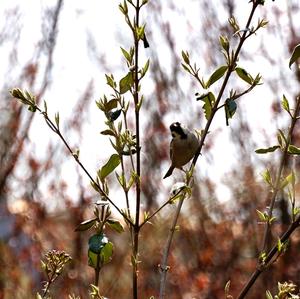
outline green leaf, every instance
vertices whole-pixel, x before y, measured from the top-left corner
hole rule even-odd
[[[75,231],[85,231],[89,229],[96,223],[97,219],[98,218],[93,218],[82,222],[76,227]]]
[[[110,242],[108,242],[108,243],[104,245],[104,246],[101,250],[101,251],[100,255],[102,264],[105,264],[111,261],[111,259],[113,252],[113,244]]]
[[[237,74],[240,78],[246,82],[251,85],[253,83],[253,79],[251,75],[244,69],[240,67],[236,67],[235,70]]]
[[[113,130],[107,129],[108,130],[101,131],[100,134],[105,135],[115,136],[115,134]]]
[[[124,48],[120,47],[123,55],[130,65],[132,61],[132,57],[129,52],[127,52]]]
[[[98,170],[98,175],[101,181],[106,177],[119,165],[121,161],[119,155],[117,154],[113,154],[109,159],[109,161],[101,168],[100,173]]]
[[[295,176],[294,172],[292,172],[284,178],[280,184],[280,188],[283,189],[285,187],[289,184],[291,184],[293,187],[295,184]]]
[[[99,254],[104,246],[104,245],[108,243],[108,239],[103,233],[101,234],[96,234],[90,237],[88,242],[89,248],[89,250],[96,254]]]
[[[289,68],[291,68],[291,66],[300,56],[300,44],[298,44],[294,49],[289,62]]]
[[[58,129],[59,127],[60,120],[59,113],[59,112],[55,113],[55,122]]]
[[[213,93],[212,92],[208,92],[207,94],[202,95],[198,97],[197,96],[197,100],[200,100],[204,102],[203,108],[205,115],[206,119],[210,119],[209,118],[211,115],[212,109],[215,103],[215,97]]]
[[[149,69],[150,61],[148,58],[145,65],[142,69],[141,72],[141,78],[144,77],[148,70]]]
[[[116,87],[116,83],[115,82],[112,73],[110,76],[106,74],[105,75],[107,82],[106,82],[110,87],[114,88]]]
[[[96,269],[97,267],[97,263],[98,255],[100,260],[100,258],[99,254],[97,254],[93,252],[90,250],[88,250],[88,265],[93,268]]]
[[[279,148],[281,147],[278,145],[273,146],[268,148],[261,148],[254,151],[258,154],[263,154],[271,152],[273,152]]]
[[[189,55],[190,54],[186,51],[187,52],[182,51],[181,54],[184,62],[188,65],[190,64]]]
[[[117,220],[113,219],[108,219],[106,223],[110,226],[108,227],[110,227],[117,232],[120,233],[124,232],[124,228],[122,224]]]
[[[291,154],[296,155],[300,155],[300,148],[297,147],[293,145],[289,145],[288,148],[288,153]]]
[[[116,99],[112,99],[106,103],[105,104],[105,108],[106,112],[107,112],[113,109],[117,108],[118,100]]]
[[[225,36],[220,36],[219,39],[219,41],[222,47],[225,51],[227,53],[229,49],[229,47],[230,47],[228,38]]]
[[[128,72],[128,74],[120,80],[119,85],[121,95],[122,94],[126,93],[133,85],[134,81],[133,79],[133,75],[132,72]]]
[[[269,169],[266,169],[262,174],[262,176],[265,182],[272,187],[273,187],[273,182]]]
[[[268,289],[266,292],[266,299],[273,299],[273,297],[270,291]]]
[[[290,115],[290,110],[289,103],[286,97],[285,96],[284,94],[283,97],[281,104],[282,102],[282,106],[284,110],[286,110]]]
[[[210,86],[221,78],[222,78],[226,71],[227,71],[228,67],[226,66],[222,66],[220,67],[216,70],[214,72],[210,77],[207,83],[206,84],[206,88],[209,88]]]
[[[277,138],[279,144],[282,150],[283,150],[287,143],[287,141],[285,136],[282,130],[278,129]]]
[[[258,213],[259,220],[263,222],[267,222],[268,218],[268,215],[264,212],[262,212],[257,209],[256,208],[257,215]]]

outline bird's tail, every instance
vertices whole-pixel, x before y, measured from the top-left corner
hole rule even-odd
[[[174,169],[174,168],[175,167],[171,166],[163,178],[164,179],[170,176],[172,173]]]

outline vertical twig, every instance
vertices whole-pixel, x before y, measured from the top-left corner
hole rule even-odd
[[[239,55],[241,49],[245,41],[249,35],[249,31],[245,30],[241,37],[238,45],[228,68],[217,98],[212,110],[211,114],[207,122],[201,138],[199,147],[194,157],[190,170],[192,170],[195,166],[203,147],[203,145],[216,112],[217,112],[218,108],[226,87],[231,74],[235,69],[236,65]],[[159,298],[161,299],[165,298],[166,276],[168,271],[168,267],[167,262],[175,229],[186,194],[183,194],[179,201],[175,214],[174,219],[170,231],[166,246],[164,250],[162,262],[160,266],[161,279],[160,280],[160,294]],[[248,19],[246,24],[246,28],[249,28],[255,11],[257,7],[260,3],[259,1],[252,1],[252,8]],[[188,177],[186,183],[189,186],[192,177]]]
[[[140,153],[140,135],[139,102],[139,80],[138,76],[139,64],[139,40],[137,35],[137,31],[139,27],[139,17],[140,5],[139,0],[136,0],[135,11],[135,16],[134,33],[133,31],[134,39],[135,58],[134,60],[135,64],[134,69],[134,94],[133,94],[135,106],[136,145],[136,171],[137,175],[136,182],[136,204],[135,221],[133,229],[134,230],[133,253],[132,263],[133,269],[133,299],[138,299],[138,259],[139,237],[139,229],[140,205],[141,193],[140,178],[141,174]]]

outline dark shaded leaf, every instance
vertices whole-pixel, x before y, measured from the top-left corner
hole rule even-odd
[[[117,120],[121,113],[122,109],[119,109],[114,111],[110,111],[107,113],[107,117],[110,121],[114,122],[113,121]]]
[[[281,147],[279,145],[275,145],[277,146],[273,146],[268,148],[261,148],[254,151],[258,154],[263,154],[271,152],[273,152],[279,148]]]
[[[122,224],[117,220],[113,219],[108,219],[106,223],[114,230],[119,233],[124,232],[124,228]]]
[[[105,135],[115,136],[115,134],[112,130],[108,129],[107,130],[101,131],[100,134]]]
[[[295,62],[296,62],[299,57],[300,59],[300,44],[298,44],[294,49],[289,62],[289,68],[291,68],[291,65]]]
[[[293,145],[289,145],[288,148],[288,152],[289,154],[300,155],[300,148],[297,147]]]
[[[84,221],[77,226],[75,230],[76,231],[85,231],[89,229],[94,225],[97,220],[97,218],[92,218],[94,219],[89,219],[85,221]]]

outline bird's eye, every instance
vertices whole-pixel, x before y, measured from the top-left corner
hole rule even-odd
[[[172,137],[175,138],[176,134],[175,133],[171,133]]]

